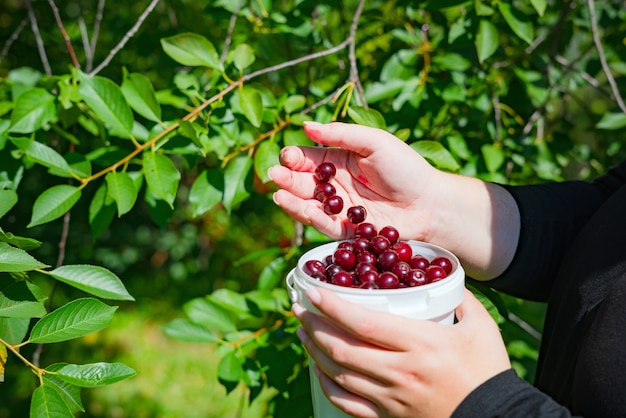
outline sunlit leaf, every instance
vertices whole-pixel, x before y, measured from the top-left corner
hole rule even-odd
[[[188,66],[204,66],[219,70],[223,69],[219,56],[214,46],[208,39],[201,35],[193,33],[183,33],[161,39],[161,44],[163,49],[166,54],[179,63]]]
[[[0,272],[18,272],[35,270],[47,267],[48,266],[40,262],[25,251],[21,249],[13,247],[5,242],[0,242]]]
[[[262,122],[263,112],[263,106],[262,97],[259,91],[254,88],[247,86],[245,86],[238,91],[239,103],[241,110],[251,124],[256,127],[260,126]]]
[[[153,122],[161,122],[161,107],[157,100],[155,92],[150,79],[144,75],[139,73],[128,73],[124,70],[124,78],[121,87],[122,92],[129,105],[140,115]]]
[[[503,2],[498,2],[498,8],[504,19],[513,31],[520,39],[524,40],[527,44],[531,44],[533,42],[534,34],[534,29],[531,21],[509,2]]]
[[[25,137],[18,138],[9,138],[14,145],[22,150],[33,161],[49,168],[54,169],[66,176],[69,176],[72,170],[66,160],[56,151],[47,145]]]
[[[218,375],[219,379],[230,382],[238,382],[243,379],[244,372],[243,367],[244,361],[238,354],[237,350],[231,350],[222,357],[218,366]]]
[[[63,184],[51,187],[42,193],[36,200],[33,207],[33,211],[30,222],[26,227],[31,227],[47,223],[59,218],[69,211],[81,197],[81,190],[77,187]]]
[[[224,189],[223,202],[224,206],[229,212],[250,195],[251,185],[251,170],[253,162],[252,159],[246,156],[240,156],[233,159],[229,164],[224,171]]]
[[[428,140],[421,140],[411,144],[410,146],[436,166],[442,169],[456,172],[460,167],[458,163],[447,149],[439,142]]]
[[[108,194],[111,199],[116,202],[118,211],[118,218],[132,209],[136,201],[138,194],[133,181],[127,172],[122,172],[112,171],[106,174],[107,190]]]
[[[81,393],[81,388],[64,381],[52,373],[45,373],[42,377],[44,385],[52,386],[60,395],[70,410],[75,413],[78,412],[85,412],[84,408],[82,404]],[[46,370],[50,372],[54,372],[65,365],[67,363],[56,363],[46,367]]]
[[[254,49],[247,44],[238,44],[233,53],[233,62],[236,68],[243,70],[247,68],[254,63],[255,59],[256,59]]]
[[[196,298],[187,302],[183,307],[186,314],[192,322],[213,329],[223,332],[231,332],[236,330],[237,328],[235,324],[233,314],[229,311],[220,306],[214,302],[206,298]]]
[[[496,26],[490,21],[486,19],[482,19],[479,24],[475,40],[475,46],[478,56],[479,62],[483,62],[494,54],[499,45],[499,35]]]
[[[18,196],[16,192],[12,190],[0,190],[0,218],[1,218],[14,207],[18,200]]]
[[[21,343],[25,338],[28,332],[30,326],[31,318],[9,318],[0,316],[0,337],[8,343],[14,345]]]
[[[63,380],[74,385],[82,387],[97,387],[109,385],[126,379],[134,376],[138,373],[133,369],[121,363],[112,363],[98,362],[84,365],[68,364],[62,366],[55,371],[58,377]]]
[[[112,272],[103,267],[91,265],[67,265],[56,268],[48,273],[48,274],[58,280],[90,294],[106,299],[132,301],[135,300],[128,292],[121,280]]]
[[[0,317],[19,318],[40,318],[47,314],[44,302],[47,298],[36,285],[27,281],[19,281],[11,284],[3,288],[0,292]]]
[[[224,179],[221,170],[214,168],[203,171],[194,181],[189,192],[189,200],[193,208],[193,216],[198,217],[210,210],[222,200],[224,187]]]
[[[611,130],[617,130],[626,127],[626,114],[622,112],[617,113],[605,113],[600,120],[596,125],[596,128],[600,129]]]
[[[260,273],[257,285],[257,289],[262,290],[270,290],[274,288],[284,278],[285,274],[284,274],[287,263],[284,257],[278,257],[266,265]]]
[[[306,97],[302,95],[292,95],[287,98],[284,104],[284,109],[286,113],[292,113],[301,110],[305,106],[306,102]]]
[[[97,299],[89,298],[82,298],[71,301],[40,319],[34,326],[31,332],[29,339],[30,343],[54,343],[74,339],[100,330],[107,327],[110,323],[117,307],[107,305]]]
[[[481,147],[481,151],[487,168],[489,172],[494,173],[501,167],[505,160],[505,156],[502,149],[491,144],[485,144]]]
[[[162,327],[165,334],[172,338],[186,342],[207,343],[215,343],[219,340],[215,333],[206,327],[195,323],[185,319],[175,319]]]
[[[31,401],[29,418],[74,418],[74,415],[57,390],[53,386],[44,384],[37,387],[33,392]]]
[[[263,183],[268,183],[270,179],[267,173],[269,168],[279,164],[279,159],[280,147],[275,141],[267,140],[260,143],[257,147],[254,156],[254,166],[257,175]]]
[[[179,182],[181,177],[180,173],[173,163],[171,159],[164,155],[147,150],[143,154],[143,163],[145,179],[149,189],[155,196],[165,201],[172,207],[175,200]]]
[[[369,108],[368,109],[361,107],[355,106],[351,106],[348,110],[348,115],[355,123],[376,128],[385,129],[386,127],[386,123],[384,117],[380,112],[375,109]]]
[[[19,95],[16,100],[11,116],[11,125],[8,132],[17,133],[29,133],[37,131],[41,129],[48,129],[50,124],[56,120],[55,98],[52,94],[41,88],[32,88]]]

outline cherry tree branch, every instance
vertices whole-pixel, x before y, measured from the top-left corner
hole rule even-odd
[[[93,67],[93,59],[95,56],[95,52],[99,35],[100,28],[103,17],[103,12],[106,0],[99,0],[97,8],[96,17],[94,23],[93,31],[90,43],[90,47],[92,54],[91,62],[87,62],[87,71],[91,71]]]
[[[26,4],[31,25],[32,30],[35,37],[38,50],[42,64],[44,68],[45,73],[49,76],[53,75],[52,74],[51,68],[49,63],[42,38],[39,29],[35,14],[30,0],[26,0]]]
[[[360,81],[356,56],[356,33],[358,26],[358,21],[362,12],[364,4],[364,0],[361,0],[357,6],[354,17],[351,23],[349,35],[348,39],[350,40],[349,47],[350,78],[350,80],[354,82],[363,107],[367,108],[368,106],[365,97],[364,90]]]
[[[221,55],[220,60],[223,64],[227,57],[232,40],[232,36],[238,16],[240,10],[243,5],[244,0],[239,0],[239,1],[235,9],[232,13],[230,18],[228,27],[227,34],[224,41],[224,48]]]
[[[22,20],[18,26],[13,32],[9,38],[5,43],[0,53],[0,64],[6,56],[12,45],[18,38],[20,34],[25,27],[29,21],[29,17],[27,16]]]
[[[59,12],[58,8],[53,0],[48,0],[49,4],[53,12],[54,17],[64,40],[74,67],[80,68],[80,64],[77,59],[71,40],[65,28],[61,18]]]
[[[109,52],[108,56],[104,59],[102,63],[97,66],[94,70],[89,73],[90,76],[94,76],[107,66],[113,58],[137,32],[147,17],[153,10],[160,0],[152,0],[148,6],[140,16],[138,20],[132,28],[127,32],[119,43]]]

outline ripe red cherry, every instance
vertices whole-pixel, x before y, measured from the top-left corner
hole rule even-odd
[[[446,257],[442,256],[438,256],[431,260],[430,264],[433,265],[437,265],[443,268],[447,275],[451,273],[453,266],[451,260]]]
[[[320,182],[330,182],[334,177],[336,173],[336,168],[333,163],[328,162],[324,162],[316,167],[315,171],[315,175],[316,179]]]
[[[357,237],[359,238],[355,238],[352,242],[353,250],[356,254],[358,254],[364,251],[368,251],[369,249],[369,239],[362,237]]]
[[[390,242],[392,244],[398,241],[399,239],[399,231],[395,228],[391,226],[385,226],[379,231],[379,235],[385,236]]]
[[[394,273],[387,271],[380,273],[376,282],[381,289],[393,289],[398,288],[400,283],[398,277]]]
[[[336,188],[332,184],[328,183],[317,183],[314,189],[314,198],[319,201],[322,202],[328,197],[332,196],[336,194]]]
[[[360,206],[353,206],[349,208],[348,209],[346,214],[348,219],[350,223],[354,224],[358,224],[363,222],[365,220],[367,213],[365,207],[358,205]]]
[[[374,269],[372,270],[365,271],[358,275],[354,274],[357,279],[361,284],[369,282],[372,283],[376,283],[378,279],[379,273]]]
[[[409,260],[409,264],[410,264],[412,268],[418,269],[425,270],[430,264],[429,260],[425,257],[421,255],[415,255]]]
[[[322,203],[323,209],[325,213],[329,215],[334,214],[338,214],[342,211],[343,207],[343,200],[339,195],[334,195],[326,198]]]
[[[313,259],[312,260],[308,260],[304,263],[303,267],[303,271],[307,274],[312,276],[316,273],[324,273],[326,267],[322,261]]]
[[[340,243],[339,241],[337,248],[342,248],[347,249],[351,251],[353,251],[353,242],[351,241],[341,241]]]
[[[378,257],[377,261],[377,265],[379,268],[379,270],[386,271],[390,271],[394,264],[396,264],[399,260],[398,254],[394,251],[390,249],[385,249],[387,250],[382,251]]]
[[[338,248],[334,253],[333,257],[334,263],[340,267],[344,270],[348,271],[353,270],[357,262],[357,258],[355,254],[350,250],[346,248]]]
[[[378,234],[376,229],[373,224],[367,222],[363,222],[363,223],[358,224],[355,231],[355,237],[362,237],[368,239],[368,240],[372,238]]]
[[[356,256],[357,256],[357,261],[359,262],[366,263],[374,265],[376,264],[377,258],[375,254],[368,250],[366,251],[359,252]]]
[[[332,277],[338,272],[344,270],[338,265],[333,263],[328,265],[325,270],[325,275],[327,279],[332,280]]]
[[[413,287],[428,284],[428,279],[426,274],[424,270],[418,269],[411,269],[408,274],[404,281],[405,284],[409,287]]]
[[[391,243],[387,238],[381,235],[376,235],[370,239],[370,249],[374,254],[378,255],[390,247]]]
[[[442,267],[437,265],[429,265],[425,270],[425,272],[430,283],[431,282],[435,282],[443,279],[448,276],[447,275]]]
[[[367,282],[362,282],[359,287],[362,289],[379,289],[379,287],[376,282],[366,281]]]
[[[351,273],[344,271],[340,271],[336,273],[335,273],[332,278],[332,283],[341,286],[346,287],[350,287],[354,285],[354,279]]]
[[[412,256],[412,247],[405,241],[398,241],[392,244],[391,249],[395,250],[398,254],[400,260],[408,263]]]
[[[399,279],[401,283],[405,283],[411,269],[410,265],[406,262],[402,261],[398,261],[391,267],[390,271],[398,276]]]

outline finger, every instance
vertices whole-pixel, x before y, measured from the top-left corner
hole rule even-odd
[[[372,310],[344,299],[328,289],[312,288],[307,291],[306,296],[320,312],[331,320],[337,326],[349,333],[368,343],[394,351],[408,351],[422,340],[438,332],[442,325],[428,321],[402,317],[388,312]],[[405,335],[411,333],[410,337],[398,339],[398,335]]]
[[[460,305],[456,309],[455,314],[459,322],[462,322],[475,319],[480,320],[493,320],[484,306],[469,289],[465,288],[463,298]]]
[[[361,418],[376,418],[380,416],[379,410],[374,403],[366,399],[346,390],[334,382],[331,378],[326,375],[315,365],[313,365],[315,374],[317,375],[322,390],[328,399],[335,405],[351,416]]]
[[[268,175],[279,188],[284,189],[297,196],[303,199],[312,199],[313,197],[316,183],[314,177],[311,173],[303,173],[291,170],[282,166],[273,166],[268,171]]]
[[[351,124],[339,122],[335,122],[327,124],[323,124],[315,122],[305,122],[303,126],[305,132],[308,137],[319,144],[336,147],[355,152],[361,156],[366,157],[371,154],[377,149],[384,149],[385,147],[381,141],[394,141],[401,142],[391,134],[383,130],[356,124]]]

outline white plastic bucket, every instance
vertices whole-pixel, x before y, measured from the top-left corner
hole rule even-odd
[[[305,295],[308,288],[319,287],[328,288],[347,300],[374,310],[389,312],[400,316],[433,321],[450,325],[454,323],[454,312],[464,296],[465,273],[457,257],[448,250],[431,244],[412,240],[407,242],[411,245],[414,254],[420,254],[431,260],[437,256],[444,256],[452,261],[453,269],[446,279],[420,286],[396,289],[378,289],[374,290],[343,287],[317,280],[303,272],[302,267],[306,261],[313,259],[322,261],[337,248],[338,242],[328,243],[312,249],[304,254],[299,260],[297,265],[287,276],[286,281],[292,303],[300,302],[307,310],[318,313]],[[314,418],[345,418],[349,416],[331,404],[322,392],[317,376],[310,367],[310,375]]]

